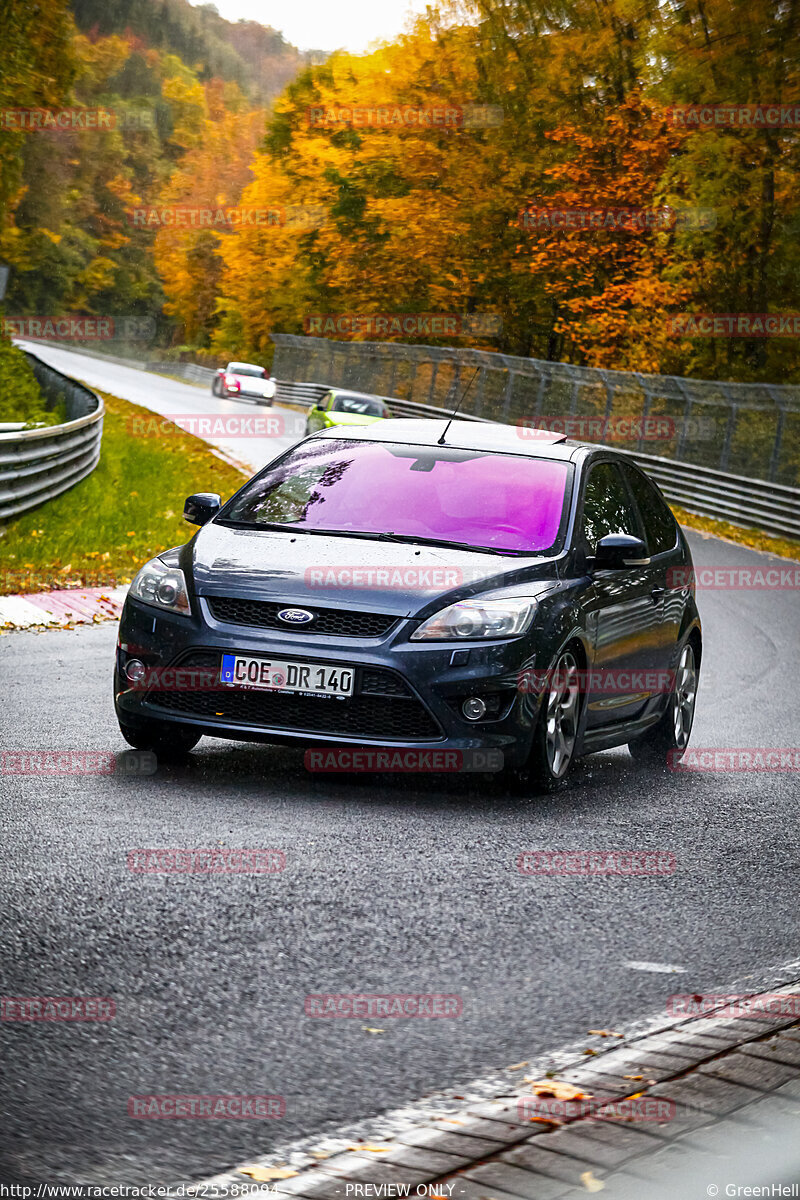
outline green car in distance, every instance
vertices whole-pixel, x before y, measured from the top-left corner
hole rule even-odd
[[[340,389],[333,389],[326,393],[310,411],[306,423],[306,436],[322,429],[333,427],[371,424],[378,420],[391,417],[392,413],[383,399],[375,395]]]

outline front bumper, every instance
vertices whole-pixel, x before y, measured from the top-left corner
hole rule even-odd
[[[414,643],[407,641],[409,622],[399,619],[386,636],[375,638],[332,636],[238,626],[214,620],[207,602],[200,596],[191,619],[164,612],[128,597],[122,614],[115,678],[115,700],[119,719],[131,726],[151,719],[193,728],[207,735],[238,740],[323,746],[396,747],[466,751],[501,750],[505,766],[521,766],[528,757],[539,699],[517,689],[519,671],[538,666],[529,644],[521,639],[484,644]],[[354,694],[348,699],[323,698],[291,693],[225,687],[216,681],[222,652],[269,656],[306,663],[356,667]],[[462,716],[459,705],[471,694],[488,698],[493,719],[471,722]],[[130,658],[139,658],[148,669],[148,682],[156,681],[156,687],[134,688],[127,681],[123,669]]]

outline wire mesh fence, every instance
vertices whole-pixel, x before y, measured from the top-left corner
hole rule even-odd
[[[800,484],[800,386],[720,382],[599,369],[509,356],[485,351],[387,343],[348,342],[286,334],[272,334],[276,349],[272,373],[279,379],[322,383],[447,408],[469,387],[461,408],[465,413],[522,427],[540,424],[588,441],[608,441],[620,449],[658,455],[681,462],[794,487]]]

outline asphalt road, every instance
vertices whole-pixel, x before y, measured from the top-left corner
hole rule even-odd
[[[111,393],[162,416],[184,418],[184,428],[197,434],[243,466],[254,472],[304,435],[305,419],[301,413],[278,406],[262,406],[248,400],[221,399],[211,394],[210,387],[200,387],[62,348],[18,340],[17,344],[21,345],[55,368],[85,382],[91,387]],[[225,425],[219,423],[209,434],[203,433],[199,423],[202,417],[240,418]],[[249,428],[253,431],[263,429],[270,436],[258,436],[248,430],[247,418],[262,422]],[[237,431],[237,436],[227,436],[232,429]]]
[[[138,779],[117,775],[54,778],[0,776],[3,805],[0,995],[113,996],[118,1016],[107,1024],[3,1023],[2,1180],[149,1184],[208,1175],[297,1136],[356,1120],[561,1045],[592,1028],[610,1028],[663,1008],[668,993],[717,991],[796,956],[797,774],[643,774],[623,750],[587,758],[558,796],[524,799],[483,778],[414,777],[318,778],[306,774],[299,751],[203,739],[188,764]],[[693,746],[796,746],[800,712],[796,673],[800,626],[796,591],[701,591],[706,653]],[[110,703],[114,625],[0,637],[2,749],[124,749]],[[133,874],[125,867],[128,850],[143,847],[216,847],[275,847],[286,853],[286,872],[269,876],[165,876]],[[674,877],[523,878],[514,867],[519,852],[534,849],[664,849],[678,858]],[[448,992],[463,996],[464,1015],[454,1020],[313,1020],[302,1014],[307,992]],[[137,1121],[127,1116],[128,1096],[154,1093],[275,1094],[286,1097],[286,1116],[274,1121]],[[698,566],[766,565],[767,555],[692,535]],[[681,965],[684,975],[647,973],[625,964],[642,960]]]

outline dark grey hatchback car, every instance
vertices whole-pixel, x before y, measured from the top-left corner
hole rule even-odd
[[[546,789],[559,785],[577,756],[627,743],[634,757],[662,761],[686,748],[692,725],[702,645],[689,546],[658,489],[626,456],[611,450],[505,426],[458,421],[389,419],[367,427],[319,432],[278,456],[222,506],[216,494],[190,496],[184,516],[202,527],[189,542],[150,561],[133,580],[122,615],[115,673],[115,703],[121,730],[128,743],[172,757],[189,751],[202,736],[304,745],[494,751],[507,767]]]

